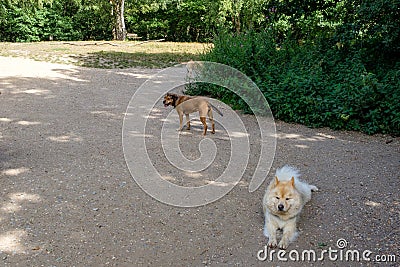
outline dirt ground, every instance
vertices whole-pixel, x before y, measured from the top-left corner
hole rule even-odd
[[[116,41],[105,42],[101,41],[84,41],[64,42],[53,41],[49,42],[17,43],[0,42],[0,56],[9,57],[23,57],[42,61],[94,68],[111,69],[135,67],[162,68],[175,65],[180,62],[186,62],[190,60],[198,60],[199,56],[210,48],[212,44],[197,43],[167,42],[127,41],[120,42]]]
[[[132,177],[125,162],[121,139],[124,115],[130,99],[137,88],[158,70],[147,69],[103,70],[32,61],[27,59],[0,57],[0,266],[322,266],[382,266],[381,260],[391,261],[384,266],[398,266],[400,261],[400,174],[400,138],[382,135],[368,136],[360,133],[317,129],[276,121],[277,148],[274,163],[266,181],[259,190],[249,194],[248,187],[258,150],[256,143],[252,143],[250,162],[241,182],[228,194],[216,202],[198,208],[177,208],[158,202],[141,190]],[[298,224],[300,235],[289,247],[283,260],[269,250],[265,261],[260,261],[266,240],[262,233],[263,221],[261,202],[265,187],[276,168],[288,164],[298,167],[306,180],[320,188],[306,206]],[[212,180],[222,171],[229,152],[229,143],[217,133],[211,137],[217,145],[216,167],[207,170],[207,177],[188,177],[172,169],[163,155],[155,137],[149,144],[149,154],[157,169],[169,174],[172,182],[183,184],[188,180],[202,185],[203,179]],[[191,132],[182,136],[181,146],[189,156],[195,157],[202,128],[194,126]],[[258,134],[254,116],[239,114],[252,137]],[[295,259],[296,251],[301,254],[305,251],[315,251],[317,259],[303,262]],[[371,261],[346,258],[347,251],[364,253]],[[152,120],[149,127],[157,134],[157,121]],[[338,248],[338,239],[346,239],[346,246]],[[170,110],[161,107],[161,115],[166,115]]]

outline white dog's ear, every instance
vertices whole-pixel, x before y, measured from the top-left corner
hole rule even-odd
[[[275,176],[275,181],[274,186],[277,186],[279,184],[279,180],[277,176]]]
[[[295,180],[293,176],[290,181],[291,186],[294,187],[295,185]]]

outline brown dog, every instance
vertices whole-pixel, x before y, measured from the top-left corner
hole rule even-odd
[[[185,113],[186,119],[187,129],[190,130],[190,125],[189,114],[198,111],[200,116],[200,119],[204,127],[203,135],[206,135],[207,130],[206,117],[207,115],[212,124],[212,129],[211,133],[214,134],[215,132],[215,128],[213,116],[212,109],[214,109],[222,116],[224,115],[205,98],[201,97],[192,97],[183,95],[179,95],[171,93],[167,93],[164,97],[163,103],[165,107],[170,105],[174,107],[178,113],[180,122],[180,126],[178,130],[182,130],[183,126],[183,116]]]

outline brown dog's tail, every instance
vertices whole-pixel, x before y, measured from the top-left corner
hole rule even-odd
[[[208,104],[221,116],[223,116],[222,112],[216,107],[212,104],[210,103]]]

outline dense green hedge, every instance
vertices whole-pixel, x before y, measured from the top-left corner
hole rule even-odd
[[[290,122],[300,123],[313,127],[327,126],[336,129],[358,130],[369,134],[378,133],[388,133],[400,135],[400,60],[376,62],[373,69],[368,68],[371,62],[364,50],[346,50],[332,42],[329,47],[326,40],[319,42],[300,44],[296,41],[287,40],[278,48],[272,34],[265,32],[259,33],[252,32],[245,34],[227,34],[218,36],[214,41],[215,48],[204,56],[203,60],[217,62],[229,65],[238,69],[250,77],[259,87],[269,103],[275,118]],[[236,108],[249,111],[248,106],[237,96],[226,89],[208,85],[202,85],[191,88],[187,93],[209,95],[220,99]]]

